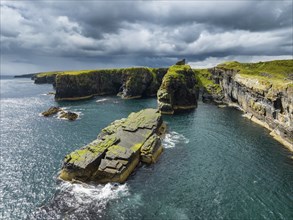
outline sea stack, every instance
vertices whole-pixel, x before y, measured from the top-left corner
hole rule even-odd
[[[197,104],[198,92],[199,90],[197,86],[197,82],[194,73],[189,65],[185,65],[180,60],[180,65],[174,65],[169,68],[167,73],[164,77],[161,85],[159,89],[157,94],[158,102],[159,109],[162,114],[174,114],[175,111],[192,109],[196,108]]]
[[[96,140],[85,146],[71,153],[65,157],[62,169],[59,177],[64,180],[68,181],[72,181],[76,180],[86,182],[92,181],[98,183],[118,182],[121,183],[125,182],[128,177],[140,162],[149,163],[147,164],[155,163],[163,150],[161,143],[161,137],[165,132],[166,127],[160,114],[157,109],[146,109],[139,112],[130,114],[127,118],[115,121],[101,131]]]

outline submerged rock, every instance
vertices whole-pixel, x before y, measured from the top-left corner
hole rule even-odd
[[[175,65],[170,67],[166,75],[164,76],[163,81],[157,94],[158,99],[158,103],[161,113],[166,114],[173,114],[177,110],[184,110],[196,108],[197,104],[198,91],[197,82],[194,73],[189,65]]]
[[[67,119],[71,121],[73,121],[77,119],[78,118],[78,114],[77,114],[73,112],[67,111],[68,112],[62,111],[60,114],[59,118],[63,119]]]
[[[62,109],[58,107],[53,106],[51,107],[46,111],[42,112],[41,114],[46,117],[56,114],[60,111],[62,111]]]
[[[155,109],[146,109],[139,112],[130,114],[128,118],[115,121],[101,131],[97,139],[84,147],[71,153],[65,157],[62,170],[59,176],[61,179],[69,181],[77,180],[85,182],[92,181],[99,183],[116,182],[124,182],[133,171],[140,161],[147,163],[154,163],[162,152],[163,150],[160,136],[165,133],[165,125],[162,120],[161,114]]]

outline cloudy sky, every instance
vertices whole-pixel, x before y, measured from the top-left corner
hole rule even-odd
[[[293,9],[292,0],[287,1],[279,0],[262,0],[199,1],[79,1],[75,0],[59,1],[55,0],[51,1],[1,1],[1,74],[20,74],[43,71],[136,66],[168,66],[182,58],[186,58],[192,67],[199,67],[212,66],[227,60],[236,60],[244,62],[278,59],[293,59],[293,43],[292,14]]]

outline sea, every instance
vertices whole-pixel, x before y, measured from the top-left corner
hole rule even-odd
[[[194,111],[163,117],[169,128],[163,142],[164,151],[157,163],[150,165],[140,164],[124,184],[74,184],[57,180],[64,156],[94,140],[102,128],[115,120],[127,117],[131,113],[146,108],[156,108],[157,103],[155,98],[127,100],[114,96],[104,96],[82,101],[68,102],[55,102],[53,95],[46,95],[54,89],[50,84],[36,85],[29,79],[21,78],[1,77],[1,134],[0,219],[83,219],[124,220],[133,219],[157,220],[209,219],[242,219],[293,219],[293,162],[291,153],[269,135],[269,131],[243,117],[241,112],[233,108],[219,108],[215,105],[200,102]],[[75,121],[60,120],[57,116],[45,118],[39,114],[52,106],[57,106],[79,113],[79,118]]]

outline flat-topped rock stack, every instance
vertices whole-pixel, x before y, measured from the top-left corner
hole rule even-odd
[[[135,168],[140,161],[149,164],[156,162],[163,149],[161,143],[161,137],[165,132],[166,127],[158,110],[154,109],[146,109],[139,112],[130,114],[128,118],[115,121],[101,131],[97,139],[84,147],[71,153],[65,157],[63,167],[59,176],[62,180],[72,181],[76,180],[84,182],[92,181],[98,183],[117,182],[121,183],[125,181]]]
[[[189,65],[185,65],[185,60],[180,61],[176,63],[178,64],[170,67],[164,77],[161,85],[157,93],[158,108],[162,114],[173,114],[177,111],[181,111],[186,110],[193,109],[197,107],[198,90],[197,81],[195,77],[194,73]]]

